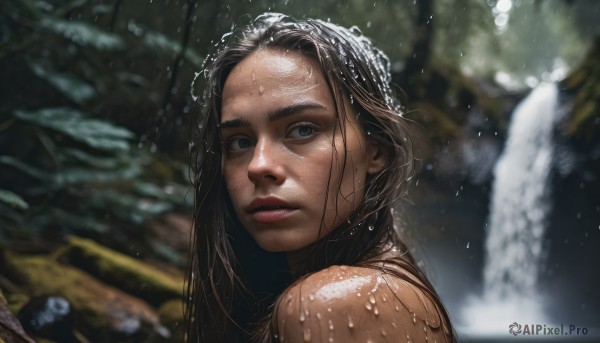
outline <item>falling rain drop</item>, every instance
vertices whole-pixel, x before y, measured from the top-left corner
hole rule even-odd
[[[467,243],[466,248],[469,249],[470,245],[470,241],[468,242]]]

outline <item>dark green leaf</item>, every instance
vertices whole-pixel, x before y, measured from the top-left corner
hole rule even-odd
[[[30,67],[37,76],[47,81],[55,87],[66,96],[78,103],[83,103],[89,100],[97,94],[93,87],[70,74],[64,74],[52,72],[44,69],[40,64],[30,63]]]
[[[10,191],[2,189],[0,189],[0,201],[5,203],[13,207],[18,209],[25,210],[29,208],[29,206],[27,202],[20,196]]]
[[[124,45],[123,40],[118,35],[107,32],[89,24],[83,22],[62,20],[60,19],[46,17],[39,23],[44,27],[52,31],[57,34],[61,35],[77,44],[85,46],[92,46],[100,50],[112,50],[122,48]]]
[[[86,118],[85,114],[74,109],[68,108],[48,108],[35,111],[15,111],[14,114],[17,118],[42,126],[50,128],[65,134],[96,149],[107,151],[128,151],[130,147],[128,140],[135,136],[132,132],[124,128],[116,126],[102,120]]]

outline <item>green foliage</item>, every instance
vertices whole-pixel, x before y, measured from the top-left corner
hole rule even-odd
[[[3,44],[0,50],[0,72],[2,100],[0,106],[0,237],[8,240],[58,233],[62,236],[73,233],[91,236],[100,234],[123,245],[133,237],[139,238],[141,225],[146,221],[163,213],[182,209],[187,186],[185,161],[167,160],[154,144],[139,136],[151,131],[142,126],[156,121],[148,113],[159,113],[164,84],[150,82],[168,77],[156,73],[157,68],[166,70],[170,59],[183,49],[178,37],[149,31],[140,39],[137,33],[112,23],[128,24],[125,20],[119,21],[119,8],[112,4],[84,0],[47,2],[24,0],[12,0],[0,7],[0,36]],[[198,68],[203,60],[191,48],[184,53],[185,60]],[[187,94],[170,98],[179,105],[164,107],[183,114]],[[125,46],[131,54],[147,57],[143,61],[152,61],[139,68],[132,68],[131,55],[124,54]],[[185,139],[180,138],[181,154],[185,151]]]
[[[22,197],[10,191],[0,189],[0,201],[5,203],[9,205],[14,208],[24,210],[28,209],[29,206]]]

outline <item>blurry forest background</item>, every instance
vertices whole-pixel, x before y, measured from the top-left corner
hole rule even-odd
[[[567,157],[553,175],[554,209],[548,234],[548,269],[542,279],[559,295],[577,281],[578,292],[549,304],[557,311],[569,307],[582,322],[598,326],[599,301],[594,292],[600,284],[596,266],[600,241],[599,165],[600,154],[600,2],[589,0],[399,0],[279,0],[160,0],[138,1],[106,0],[7,0],[0,2],[0,305],[0,342],[26,342],[30,340],[9,313],[16,315],[29,335],[41,341],[72,342],[130,341],[135,342],[181,341],[181,301],[192,200],[188,172],[188,125],[196,113],[191,94],[191,81],[222,36],[267,10],[327,20],[347,26],[356,25],[388,54],[393,64],[393,79],[406,95],[409,117],[423,125],[423,168],[409,198],[412,223],[433,279],[456,321],[460,321],[459,305],[468,294],[480,289],[484,241],[493,165],[502,149],[512,109],[540,82],[558,82],[569,113],[556,130],[556,137]],[[52,320],[39,319],[50,312]]]

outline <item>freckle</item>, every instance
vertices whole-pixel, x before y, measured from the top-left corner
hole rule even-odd
[[[366,303],[365,308],[370,311],[372,310],[372,306],[371,303]]]
[[[304,336],[303,334],[304,338],[303,336],[305,342],[309,342],[311,339],[311,333],[310,328],[308,328],[304,330]]]
[[[354,329],[354,324],[350,315],[348,313],[348,328],[352,329],[353,327]]]
[[[374,296],[372,295],[374,294],[370,294],[369,297],[369,301],[371,304],[375,304],[376,302],[376,300]]]

